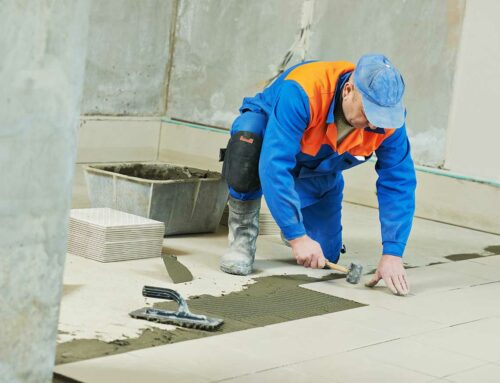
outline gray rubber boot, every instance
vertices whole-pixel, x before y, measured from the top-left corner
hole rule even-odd
[[[256,242],[259,231],[259,224],[260,198],[256,200],[244,201],[235,199],[229,196],[229,211],[228,224],[229,232],[228,236],[229,242],[229,248],[223,255],[221,259],[220,269],[226,273],[238,275],[247,275],[251,273],[255,256],[256,246]]]

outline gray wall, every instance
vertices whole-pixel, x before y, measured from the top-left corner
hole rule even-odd
[[[407,85],[408,128],[412,139],[414,157],[419,164],[441,166],[445,159],[446,132],[456,58],[464,10],[465,0],[376,0],[183,0],[173,1],[149,0],[145,2],[114,0],[106,3],[94,2],[91,21],[90,54],[87,66],[88,74],[85,86],[85,114],[134,115],[160,115],[165,113],[174,118],[228,128],[236,115],[242,98],[256,93],[283,68],[305,59],[348,60],[356,62],[360,55],[367,52],[386,53],[403,72]],[[168,88],[167,110],[163,96]],[[168,29],[172,23],[176,25],[171,36]],[[171,63],[170,77],[165,75]],[[170,40],[173,55],[169,58]]]
[[[326,60],[338,58],[356,62],[361,55],[367,52],[378,52],[386,54],[400,70],[404,77],[406,85],[407,126],[411,139],[413,156],[421,164],[439,166],[444,163],[446,133],[458,45],[464,10],[464,1],[411,0],[407,1],[389,0],[316,0],[312,33],[311,46],[308,56]]]
[[[175,10],[175,0],[93,0],[90,17],[89,44],[82,110],[84,114],[101,115],[113,115],[146,116],[163,114],[165,109],[166,81],[169,64],[170,38],[170,30]]]
[[[1,1],[0,22],[0,50],[2,54],[0,71],[0,192],[0,382],[17,383],[43,383],[52,381],[60,298],[62,290],[63,267],[66,254],[67,227],[76,152],[76,132],[80,108],[86,47],[89,0],[42,0],[35,2],[29,0]]]

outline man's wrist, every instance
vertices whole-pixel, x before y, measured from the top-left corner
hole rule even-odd
[[[292,247],[305,240],[306,240],[307,236],[308,235],[303,235],[301,236],[288,241]]]
[[[396,242],[392,242],[386,241],[384,242],[383,243],[383,249],[382,254],[385,255],[391,255],[399,257],[402,257],[405,248],[405,244],[404,243]]]

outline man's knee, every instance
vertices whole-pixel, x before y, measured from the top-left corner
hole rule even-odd
[[[246,193],[260,189],[259,168],[259,161],[262,144],[262,139],[259,135],[249,131],[238,131],[232,135],[225,151],[223,161],[224,161],[222,173],[229,186],[239,193]]]

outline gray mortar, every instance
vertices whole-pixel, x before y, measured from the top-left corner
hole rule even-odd
[[[131,177],[158,181],[195,179],[220,178],[220,174],[216,172],[206,171],[199,169],[184,167],[168,166],[156,164],[118,164],[99,167],[98,165],[93,167],[106,171],[117,173]]]
[[[338,275],[332,274],[320,279],[310,277],[303,275],[290,275],[255,278],[255,283],[247,286],[244,290],[217,297],[206,295],[192,297],[188,302],[190,310],[195,313],[214,317],[223,318],[225,322],[222,328],[214,332],[208,332],[199,330],[178,328],[172,331],[156,328],[144,330],[139,337],[106,342],[95,339],[81,339],[59,344],[57,348],[56,364],[60,364],[126,352],[134,350],[237,331],[314,316],[366,306],[360,303],[298,287],[302,284],[337,279]],[[172,302],[161,302],[154,306],[170,310],[176,310],[176,305]]]

